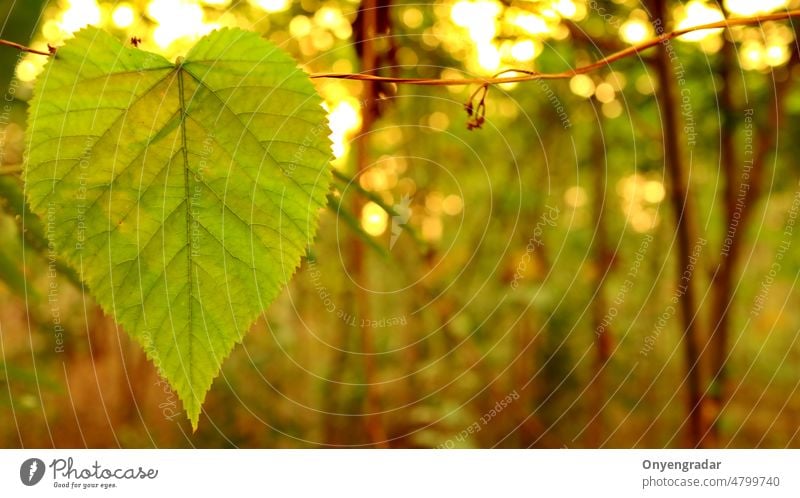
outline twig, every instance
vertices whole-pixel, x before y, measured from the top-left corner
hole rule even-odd
[[[502,72],[513,72],[524,73],[514,76],[482,78],[444,79],[387,77],[361,73],[314,73],[309,76],[314,79],[338,79],[380,82],[415,85],[436,86],[490,85],[506,83],[523,82],[541,79],[564,79],[594,71],[617,61],[654,47],[667,41],[692,32],[708,29],[725,29],[738,26],[753,25],[768,21],[786,20],[791,18],[800,17],[800,10],[793,10],[783,12],[751,17],[729,18],[724,20],[681,29],[665,33],[650,40],[623,49],[590,64],[574,68],[563,72],[547,73],[510,69]],[[49,52],[40,51],[12,42],[0,39],[0,44],[31,53],[48,56],[55,54],[56,48],[48,46]]]
[[[34,49],[11,41],[0,39],[0,45],[11,47],[24,52],[48,56],[55,54],[56,48],[48,44],[48,51],[46,52]]]
[[[629,47],[602,58],[592,63],[561,72],[547,73],[513,69],[502,71],[524,73],[516,76],[480,78],[448,79],[406,78],[385,77],[358,73],[318,73],[310,75],[311,78],[323,78],[368,81],[377,81],[390,83],[432,86],[489,85],[518,82],[523,82],[541,79],[567,79],[576,75],[588,73],[604,67],[612,63],[656,46],[670,40],[691,32],[708,29],[724,29],[739,26],[758,24],[762,22],[770,21],[783,20],[800,16],[800,9],[767,15],[728,19],[716,22],[680,29],[665,33],[650,40]]]

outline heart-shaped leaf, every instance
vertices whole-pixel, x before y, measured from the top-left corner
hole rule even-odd
[[[197,427],[201,405],[225,357],[291,278],[315,232],[319,211],[324,205],[330,181],[328,128],[324,109],[308,77],[286,53],[253,33],[227,28],[207,35],[174,64],[159,55],[125,46],[102,30],[84,29],[57,52],[38,79],[30,109],[27,134],[26,195],[33,211],[44,219],[49,236],[67,262],[76,269],[96,300],[137,340],[180,397],[193,427]]]

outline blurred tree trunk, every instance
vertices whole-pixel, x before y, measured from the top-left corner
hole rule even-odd
[[[612,266],[612,255],[608,245],[604,213],[606,197],[607,155],[604,138],[602,114],[598,114],[597,128],[593,137],[591,155],[594,186],[594,193],[592,201],[592,207],[595,226],[594,230],[593,261],[595,276],[593,287],[594,293],[591,304],[593,328],[596,351],[595,364],[590,388],[591,406],[590,427],[588,433],[588,447],[597,448],[601,444],[604,431],[604,418],[602,412],[606,402],[605,370],[609,360],[612,346],[610,324],[602,324],[609,309],[605,295],[604,284]]]
[[[730,323],[729,314],[735,295],[735,284],[734,279],[737,274],[739,257],[755,206],[758,202],[763,188],[763,180],[768,158],[777,143],[785,97],[792,82],[790,71],[792,65],[797,59],[797,51],[794,50],[784,78],[776,83],[774,79],[766,106],[767,112],[766,126],[753,126],[759,130],[753,152],[742,157],[737,156],[735,143],[736,123],[743,119],[745,110],[753,114],[753,103],[746,103],[749,109],[739,109],[733,91],[733,82],[742,69],[734,70],[739,67],[733,42],[726,39],[720,54],[721,60],[719,73],[723,81],[719,94],[723,121],[720,130],[720,168],[723,184],[724,223],[722,237],[722,249],[711,279],[710,337],[709,352],[711,368],[711,382],[708,389],[708,402],[709,422],[707,439],[709,446],[720,447],[719,424],[723,409],[729,395],[729,378],[726,365],[730,350]]]
[[[745,229],[744,220],[734,220],[738,227],[732,224],[737,213],[736,205],[737,197],[736,178],[740,178],[734,141],[736,132],[737,108],[733,94],[734,68],[738,67],[733,43],[725,38],[719,55],[720,59],[719,71],[722,81],[718,96],[721,108],[719,170],[722,182],[723,223],[722,247],[716,267],[711,276],[711,304],[709,325],[711,333],[709,340],[711,371],[711,383],[709,387],[707,406],[710,418],[706,439],[709,447],[719,447],[718,424],[725,382],[725,366],[728,349],[729,326],[728,309],[733,296],[732,281],[735,254],[731,255],[725,245],[725,239],[730,230],[734,231],[734,238]]]
[[[670,183],[669,188],[670,202],[676,225],[677,251],[676,293],[680,288],[679,301],[683,345],[685,349],[686,371],[685,380],[688,392],[687,408],[688,430],[688,445],[695,447],[702,446],[704,433],[703,387],[699,345],[699,328],[696,321],[697,311],[693,272],[681,284],[684,271],[691,266],[692,250],[696,235],[694,219],[695,213],[689,190],[690,185],[687,177],[679,135],[681,128],[678,118],[679,111],[675,96],[673,63],[668,52],[669,41],[658,46],[653,64],[657,73],[660,91],[657,97],[661,108],[664,157],[664,166]],[[666,32],[668,15],[666,0],[649,0],[653,25],[657,35]]]
[[[349,270],[356,284],[355,295],[356,316],[358,321],[361,340],[361,356],[363,363],[364,400],[363,407],[363,428],[370,443],[380,446],[386,446],[386,437],[382,422],[379,396],[375,389],[376,379],[376,359],[373,335],[375,331],[360,324],[370,318],[369,296],[364,288],[366,276],[364,267],[365,245],[357,233],[352,233],[349,242]],[[378,60],[375,48],[375,40],[378,29],[378,17],[377,0],[362,0],[358,14],[359,23],[355,32],[357,52],[361,60],[362,73],[372,74],[377,70]],[[362,95],[362,125],[356,141],[356,180],[370,166],[369,135],[378,112],[378,96],[376,83],[364,81]],[[358,220],[364,205],[363,200],[360,196],[354,196],[351,208]]]

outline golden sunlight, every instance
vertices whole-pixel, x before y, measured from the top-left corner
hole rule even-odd
[[[135,20],[135,12],[133,8],[130,4],[124,2],[118,4],[112,13],[112,21],[115,26],[121,28],[126,28],[132,25]]]
[[[741,16],[751,16],[770,13],[779,9],[789,7],[789,0],[725,0],[723,5],[731,14]]]
[[[67,33],[72,33],[87,25],[98,25],[101,20],[101,12],[96,0],[68,0],[66,8],[63,11],[59,25],[62,30]]]
[[[338,159],[344,157],[350,148],[348,144],[350,134],[360,128],[361,124],[361,117],[357,100],[351,97],[341,100],[329,110],[328,117],[331,131],[330,138],[333,143],[332,148],[334,156]]]
[[[652,36],[652,29],[650,23],[642,19],[632,18],[623,23],[619,30],[620,38],[627,43],[634,44],[642,42]]]
[[[147,7],[147,13],[158,25],[153,32],[153,39],[158,46],[166,48],[176,41],[182,38],[195,39],[219,27],[215,24],[205,24],[204,19],[204,12],[202,7],[196,3],[186,0],[152,0]]]
[[[676,19],[679,20],[676,26],[677,29],[683,29],[695,26],[721,21],[725,19],[721,10],[715,6],[698,0],[692,0],[683,7],[676,8]],[[690,32],[678,38],[682,41],[699,42],[709,37],[715,36],[722,32],[721,28]]]
[[[378,236],[384,233],[387,227],[388,221],[388,215],[385,210],[378,205],[372,202],[368,202],[363,208],[361,214],[361,225],[365,232],[373,236]]]
[[[256,6],[269,13],[279,12],[287,10],[292,3],[288,0],[252,0],[252,3]]]

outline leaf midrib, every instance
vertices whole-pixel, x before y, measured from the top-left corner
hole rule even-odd
[[[176,74],[178,81],[180,118],[184,181],[184,195],[186,230],[187,258],[188,326],[190,338],[188,345],[189,384],[192,396],[196,396],[193,386],[192,366],[193,362],[193,292],[194,288],[192,274],[192,261],[191,230],[190,225],[191,221],[190,190],[189,184],[190,180],[188,151],[186,139],[186,119],[188,115],[185,100],[183,76],[185,72],[183,68],[183,61],[179,60],[176,64]]]

